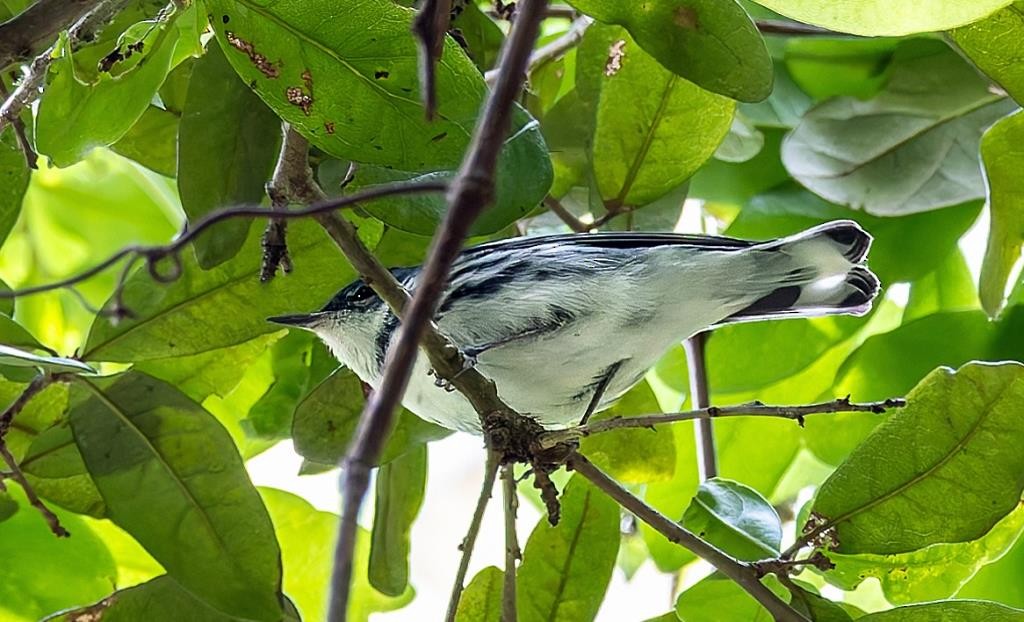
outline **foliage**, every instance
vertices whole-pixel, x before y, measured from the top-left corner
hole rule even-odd
[[[1024,284],[1018,271],[1024,239],[1024,63],[1024,1],[569,0],[592,24],[557,55],[537,54],[498,159],[494,200],[471,227],[472,242],[570,230],[550,209],[556,199],[574,228],[672,230],[678,226],[765,240],[836,219],[854,219],[875,237],[869,263],[885,287],[870,315],[730,325],[713,330],[706,353],[712,404],[908,398],[903,410],[810,415],[800,424],[770,417],[716,419],[719,477],[701,482],[690,424],[616,430],[582,439],[581,452],[654,508],[741,563],[797,557],[793,575],[767,576],[762,583],[808,620],[1022,620],[1024,546]],[[309,140],[313,173],[326,195],[455,177],[471,142],[508,27],[491,3],[459,1],[436,68],[437,115],[427,121],[412,21],[422,2],[301,0],[193,0],[164,11],[155,0],[132,0],[92,37],[63,32],[37,42],[50,52],[40,99],[0,125],[0,408],[41,387],[0,424],[0,443],[14,463],[0,467],[0,620],[324,620],[337,517],[288,492],[253,487],[245,461],[280,440],[290,439],[309,473],[334,468],[352,441],[370,389],[308,334],[282,330],[266,317],[317,309],[359,274],[315,219],[290,220],[286,234],[290,271],[263,283],[264,218],[219,221],[175,253],[119,263],[69,288],[12,298],[2,292],[45,285],[89,269],[125,246],[163,244],[225,206],[283,204],[265,190],[279,160],[282,121]],[[520,620],[594,620],[614,574],[647,564],[688,579],[663,620],[770,620],[761,604],[721,572],[703,576],[693,554],[644,524],[636,531],[611,499],[580,475],[553,474],[562,495],[560,524],[537,523],[524,546],[517,579]],[[375,507],[358,532],[350,621],[404,608],[415,596],[412,526],[427,498],[428,446],[451,433],[402,410],[375,469]],[[397,194],[338,212],[387,266],[419,264],[448,208],[444,194]],[[674,347],[639,384],[591,422],[679,411],[689,404],[688,361]],[[459,622],[497,621],[502,611],[503,573],[492,565],[470,579],[456,613]],[[549,16],[537,51],[587,24]],[[73,536],[56,539],[37,510],[42,503]],[[11,63],[0,78],[5,94],[30,67]],[[0,21],[19,15],[28,1],[0,1]],[[970,231],[984,212],[988,218],[986,250]],[[12,473],[15,465],[42,502],[34,503]],[[39,152],[39,169],[28,168],[26,145]]]

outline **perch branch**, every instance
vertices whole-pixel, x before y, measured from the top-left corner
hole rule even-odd
[[[541,449],[551,447],[557,444],[596,434],[624,428],[651,428],[656,425],[688,420],[743,416],[764,416],[786,418],[802,423],[807,415],[849,412],[867,412],[879,414],[889,409],[905,406],[905,400],[892,398],[877,402],[853,403],[848,396],[833,401],[797,406],[769,406],[757,402],[725,407],[711,407],[683,412],[645,415],[634,417],[618,417],[564,430],[557,430],[544,433],[540,440]]]
[[[807,622],[806,618],[794,610],[760,582],[754,567],[734,558],[663,515],[627,490],[577,452],[568,459],[567,467],[579,473],[629,511],[674,543],[681,545],[713,565],[716,569],[739,585],[768,610],[777,622]]]
[[[546,0],[522,0],[518,5],[518,15],[499,57],[500,72],[494,88],[487,98],[466,155],[448,193],[449,208],[432,243],[428,259],[422,269],[414,295],[406,309],[378,389],[367,403],[345,459],[343,509],[334,559],[335,563],[328,620],[339,622],[346,618],[357,527],[356,519],[368,485],[370,467],[375,463],[393,423],[395,411],[407,386],[420,342],[435,313],[439,298],[446,285],[448,273],[474,220],[492,200],[498,155],[510,126],[514,102],[521,89],[530,53],[544,15]],[[488,405],[477,396],[466,394],[479,413],[490,413],[498,402],[495,389],[490,385],[490,394],[496,399]]]
[[[486,507],[491,497],[498,468],[500,456],[495,451],[488,451],[481,491],[466,535],[460,545],[461,556],[445,618],[446,622],[454,622],[456,614],[463,590],[470,560],[482,522]]]
[[[588,233],[592,227],[583,222],[565,208],[558,199],[550,195],[544,198],[544,205],[555,214],[568,226],[576,233]]]
[[[512,464],[507,464],[502,467],[502,475],[504,510],[505,542],[505,567],[502,597],[502,622],[517,622],[516,588],[517,562],[521,557],[516,530],[516,522],[518,505],[517,488]]]
[[[691,402],[694,409],[706,409],[710,404],[708,376],[706,365],[705,346],[710,333],[704,332],[693,335],[684,344],[688,365]],[[712,418],[699,418],[694,420],[694,429],[697,445],[698,472],[701,481],[718,476],[717,453],[714,436]]]
[[[530,57],[528,67],[528,74],[531,74],[538,69],[562,56],[571,49],[579,44],[589,26],[593,23],[593,19],[587,16],[580,16],[574,20],[567,31],[557,38],[534,51]],[[489,84],[493,84],[497,77],[498,69],[493,69],[485,73],[485,79]]]
[[[433,120],[436,114],[437,101],[436,86],[436,66],[443,53],[445,36],[449,28],[452,8],[452,0],[425,0],[413,21],[412,30],[418,44],[419,52],[419,79],[426,119]]]

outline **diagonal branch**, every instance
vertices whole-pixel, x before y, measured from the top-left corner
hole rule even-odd
[[[763,416],[776,417],[794,420],[801,424],[807,415],[852,412],[868,412],[878,414],[884,413],[886,410],[905,406],[905,401],[896,397],[877,402],[855,403],[848,396],[833,401],[797,406],[769,406],[757,402],[726,407],[711,407],[683,412],[645,415],[633,417],[618,417],[564,430],[557,430],[544,433],[538,443],[541,450],[595,434],[619,429],[636,428],[652,428],[657,425],[681,421],[742,416]]]
[[[0,24],[0,70],[12,64],[32,57],[48,47],[59,32],[67,28],[104,0],[38,0],[23,12]]]
[[[768,610],[777,622],[807,622],[806,618],[792,608],[760,582],[758,571],[751,565],[734,558],[663,515],[627,490],[581,455],[577,453],[571,456],[566,464],[568,468],[576,471],[633,514],[674,543],[681,545],[710,563],[720,572],[734,581]]]
[[[691,403],[694,409],[705,409],[710,405],[708,376],[706,365],[705,348],[710,332],[702,332],[691,336],[684,344],[688,366]],[[717,455],[713,427],[712,418],[699,418],[694,420],[695,439],[697,443],[698,473],[701,481],[716,477],[718,473]]]
[[[470,560],[482,522],[486,507],[491,497],[498,468],[500,456],[495,451],[488,451],[484,472],[484,477],[479,497],[467,533],[459,547],[462,553],[447,611],[445,618],[446,622],[454,622],[463,590]]]
[[[520,0],[517,18],[499,58],[500,74],[494,88],[487,99],[466,155],[448,194],[449,209],[432,243],[428,259],[421,271],[415,293],[398,330],[380,386],[367,403],[345,460],[343,510],[335,553],[329,616],[330,622],[340,622],[346,618],[357,529],[357,516],[368,486],[370,470],[380,453],[409,379],[421,339],[435,314],[439,298],[447,283],[448,273],[474,220],[493,199],[494,181],[499,152],[510,126],[514,102],[522,89],[527,63],[547,4],[545,0]],[[494,411],[479,401],[478,412],[489,413]]]

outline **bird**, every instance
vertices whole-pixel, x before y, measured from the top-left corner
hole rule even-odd
[[[635,385],[669,349],[698,332],[738,322],[843,314],[860,316],[869,312],[881,284],[865,263],[873,238],[854,221],[836,220],[775,240],[753,241],[721,236],[672,233],[619,232],[560,234],[504,239],[464,249],[454,262],[434,319],[439,330],[457,345],[471,365],[494,382],[502,401],[547,429],[563,429],[581,424],[591,413],[608,407]],[[344,287],[319,311],[267,318],[272,322],[315,332],[338,360],[374,389],[380,385],[389,350],[395,341],[399,321],[382,299],[359,279]],[[431,377],[429,361],[419,356],[401,404],[414,414],[449,429],[482,434],[478,415],[463,395]],[[414,293],[421,268],[401,266],[390,271],[404,288]]]

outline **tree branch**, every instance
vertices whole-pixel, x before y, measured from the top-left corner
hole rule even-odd
[[[518,622],[516,593],[517,575],[517,562],[521,557],[516,530],[516,523],[518,504],[517,489],[512,464],[507,464],[502,467],[503,498],[504,504],[505,545],[505,567],[502,597],[502,611],[501,622]]]
[[[568,226],[576,233],[588,233],[592,227],[581,221],[564,207],[559,200],[549,194],[544,200],[544,205],[555,214]]]
[[[794,610],[759,581],[758,574],[752,566],[734,558],[663,515],[627,490],[577,452],[568,459],[567,468],[575,470],[622,506],[671,541],[686,548],[710,563],[720,572],[735,582],[768,610],[777,622],[807,622],[806,618]]]
[[[437,105],[436,86],[436,65],[443,53],[445,36],[449,28],[451,18],[452,0],[425,0],[413,21],[412,30],[418,44],[419,52],[419,79],[425,114],[428,120],[434,119]]]
[[[470,147],[448,193],[449,208],[432,244],[428,259],[421,270],[414,295],[399,326],[379,388],[368,401],[345,459],[343,509],[335,553],[335,563],[328,620],[332,622],[344,621],[346,617],[357,526],[356,519],[368,485],[369,470],[379,456],[409,379],[420,342],[435,314],[439,298],[447,283],[447,275],[474,220],[492,200],[498,155],[511,123],[513,103],[522,88],[527,62],[546,7],[546,0],[520,0],[517,18],[503,46],[499,60],[500,73],[494,89],[489,95],[474,132]],[[492,384],[488,383],[494,402],[487,404],[474,395],[466,394],[479,413],[491,413],[494,406],[506,407],[498,400]]]
[[[531,74],[538,69],[562,56],[571,49],[579,44],[584,34],[594,20],[587,16],[581,16],[574,19],[568,30],[559,37],[534,51],[530,57],[527,73]],[[497,79],[498,69],[493,69],[485,73],[485,79],[490,85]]]
[[[564,430],[555,430],[544,433],[539,441],[540,448],[547,448],[599,433],[628,428],[652,428],[657,425],[689,420],[742,416],[767,416],[784,418],[794,420],[802,425],[804,418],[809,415],[848,412],[867,412],[879,414],[889,409],[902,407],[906,404],[903,399],[892,398],[877,402],[853,403],[848,396],[833,401],[797,406],[769,406],[757,402],[726,407],[711,407],[683,412],[645,415],[634,417],[618,417]]]
[[[710,333],[702,332],[694,335],[684,343],[684,347],[688,364],[691,405],[695,410],[706,409],[710,404],[708,376],[706,366],[705,346]],[[711,417],[694,419],[694,429],[697,451],[699,479],[703,481],[718,476],[717,453]]]
[[[461,556],[445,618],[446,622],[454,622],[460,600],[462,594],[470,560],[482,522],[486,507],[492,495],[493,488],[499,464],[500,456],[495,451],[488,451],[481,491],[466,535],[460,545]]]
[[[28,59],[50,46],[58,33],[67,28],[100,4],[103,0],[38,0],[23,12],[0,24],[0,70],[14,63]]]

